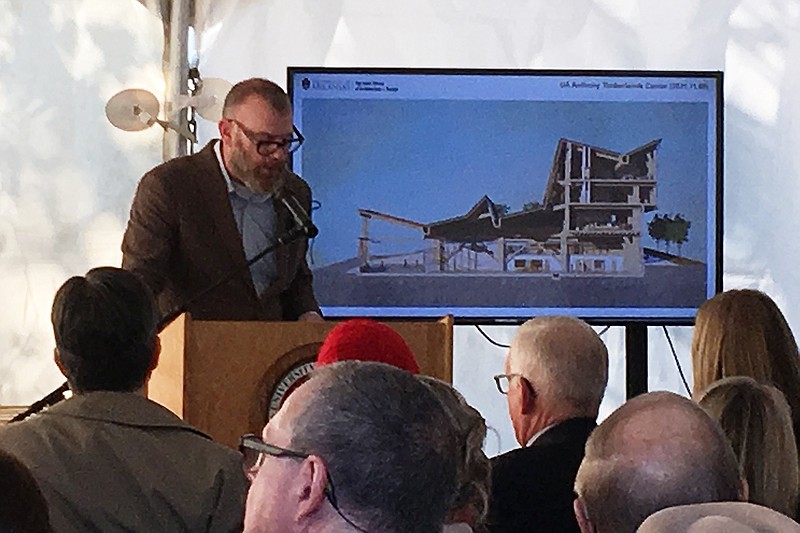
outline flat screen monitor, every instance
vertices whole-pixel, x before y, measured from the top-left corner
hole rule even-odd
[[[723,74],[717,72],[474,70],[289,67],[288,86],[296,124],[306,141],[292,156],[292,169],[310,184],[315,199],[313,217],[321,232],[309,247],[316,294],[326,317],[428,318],[451,314],[461,323],[518,321],[543,314],[567,314],[598,323],[690,324],[700,304],[721,289]]]

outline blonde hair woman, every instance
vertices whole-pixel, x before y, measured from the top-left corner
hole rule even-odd
[[[694,389],[695,395],[713,382],[728,376],[748,376],[759,382],[772,384],[783,393],[790,407],[796,439],[800,428],[800,357],[794,337],[783,315],[773,300],[762,292],[750,289],[728,290],[711,298],[700,307],[696,316],[692,350]]]
[[[698,402],[711,416],[718,420],[731,443],[749,488],[749,501],[771,508],[790,517],[795,517],[800,489],[800,474],[798,470],[798,455],[789,407],[782,393],[775,387],[759,383],[748,377],[739,376],[722,379],[714,383],[699,396]]]

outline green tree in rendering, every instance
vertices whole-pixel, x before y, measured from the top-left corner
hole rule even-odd
[[[648,224],[648,232],[650,236],[656,243],[658,248],[662,240],[665,244],[665,248],[668,253],[672,244],[676,244],[678,249],[678,255],[681,254],[682,245],[689,240],[689,230],[692,224],[679,213],[675,216],[667,215],[656,215]]]

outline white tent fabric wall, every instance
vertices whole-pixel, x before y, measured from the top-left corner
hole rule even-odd
[[[800,161],[800,68],[800,0],[678,0],[666,3],[656,0],[513,0],[407,1],[371,0],[197,0],[195,51],[202,76],[236,80],[261,75],[285,84],[287,65],[530,68],[705,69],[726,71],[725,286],[762,288],[778,301],[794,328],[800,328],[800,284],[793,258],[799,256],[790,199],[797,196]],[[123,88],[141,87],[163,95],[161,22],[137,0],[0,0],[0,113],[5,120],[0,167],[0,291],[5,301],[0,318],[0,403],[30,403],[62,382],[51,361],[52,339],[47,318],[53,292],[66,278],[99,264],[119,264],[119,244],[137,179],[161,158],[160,133],[154,129],[134,134],[113,129],[102,114],[106,99]],[[503,399],[495,390],[490,376],[501,371],[504,351],[488,344],[472,327],[457,327],[455,343],[455,384],[498,431],[499,439],[490,436],[486,451],[492,454],[515,447]],[[674,363],[660,329],[650,328],[650,387],[683,391]],[[600,414],[604,416],[624,400],[623,329],[613,328],[604,335],[612,356],[610,386]],[[690,376],[690,328],[670,328],[684,371]],[[499,342],[509,342],[515,328],[490,326],[486,331]],[[214,124],[200,124],[201,145],[216,133]]]
[[[29,404],[64,382],[52,359],[54,343],[49,318],[54,292],[68,277],[85,273],[91,266],[120,265],[120,243],[135,186],[142,173],[161,161],[161,133],[153,129],[133,134],[116,129],[105,119],[104,104],[113,94],[125,88],[140,87],[160,95],[165,91],[161,63],[163,42],[160,19],[135,0],[112,2],[105,0],[0,0],[0,116],[4,125],[0,132],[0,272],[0,404]]]

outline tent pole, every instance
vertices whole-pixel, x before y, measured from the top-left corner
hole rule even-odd
[[[167,119],[184,127],[188,127],[187,111],[185,107],[177,110],[172,108],[180,95],[188,95],[188,29],[191,22],[191,0],[172,0],[168,3],[169,13],[164,15],[169,17],[168,29],[165,33],[165,63],[164,67],[165,87],[165,111]],[[162,143],[162,156],[165,161],[188,153],[189,141],[171,128],[164,132]]]

